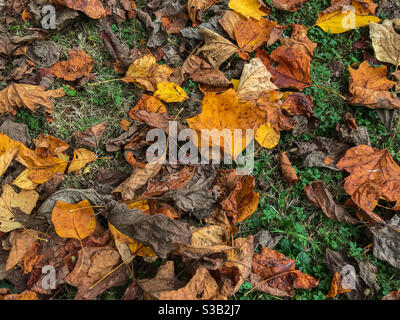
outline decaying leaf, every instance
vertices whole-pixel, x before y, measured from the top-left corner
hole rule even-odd
[[[321,181],[315,181],[310,185],[304,186],[303,188],[307,196],[313,204],[321,208],[324,213],[331,219],[341,222],[353,224],[357,223],[357,220],[348,213],[343,206],[337,204],[334,200],[332,195],[327,188],[326,189]]]
[[[394,28],[393,21],[389,20],[384,20],[382,24],[372,22],[370,25],[370,38],[371,38],[376,57],[380,61],[390,63],[396,66],[400,64],[399,51],[400,53],[400,34],[397,33]]]
[[[206,10],[215,3],[218,1],[216,0],[188,0],[188,4],[187,5],[190,18],[192,20],[193,24],[193,25],[197,25],[201,23],[202,21],[202,16],[204,11]]]
[[[330,291],[326,297],[329,298],[333,298],[340,294],[348,292],[352,291],[351,290],[350,288],[343,288],[342,286],[343,276],[342,276],[337,272],[335,272],[333,277],[332,278]]]
[[[71,9],[81,11],[88,15],[89,17],[94,19],[98,19],[106,17],[106,12],[100,0],[53,0],[50,2],[52,2],[56,4],[65,6]]]
[[[0,199],[0,232],[9,232],[16,229],[22,228],[24,226],[22,224],[14,220],[14,216],[12,210],[13,207],[19,208],[23,213],[30,214],[36,205],[37,200],[38,202],[39,195],[36,191],[32,190],[23,190],[17,194],[14,190],[10,185],[4,185],[2,195]]]
[[[272,4],[276,9],[281,10],[293,12],[295,12],[301,8],[303,4],[309,1],[310,0],[273,0]]]
[[[61,153],[69,148],[69,145],[65,142],[54,137],[50,135],[47,135],[41,134],[39,139],[33,139],[33,143],[34,142],[36,147],[35,149],[35,153],[42,158],[46,158],[50,157],[55,156],[60,153]]]
[[[85,131],[77,131],[74,136],[77,143],[83,145],[90,147],[96,150],[98,146],[101,138],[108,125],[106,122],[103,122],[86,129]]]
[[[374,221],[380,223],[384,222],[383,219],[373,212],[373,210],[377,204],[378,199],[384,199],[391,202],[400,201],[400,168],[393,159],[387,149],[381,150],[377,150],[369,146],[361,145],[348,150],[344,156],[336,165],[339,169],[345,170],[351,174],[345,179],[344,190],[351,196],[351,200],[361,209]]]
[[[196,55],[201,55],[209,62],[211,66],[215,68],[219,68],[223,62],[224,62],[235,53],[240,51],[239,48],[228,40],[211,30],[205,28],[201,29],[201,34],[205,40],[205,44],[197,51]]]
[[[349,66],[350,78],[349,90],[351,95],[347,100],[352,104],[364,106],[374,109],[391,109],[400,108],[400,101],[395,94],[388,91],[390,89],[397,83],[387,79],[387,67],[385,66],[375,68],[370,66],[365,60],[357,70],[354,69]]]
[[[22,262],[25,256],[34,246],[38,241],[37,236],[38,238],[38,232],[31,229],[19,231],[13,231],[10,236],[11,251],[8,257],[6,265],[5,270],[9,270],[15,267],[17,264]]]
[[[59,61],[47,70],[56,77],[61,78],[67,81],[74,81],[78,79],[89,75],[92,69],[93,60],[85,51],[81,50],[69,50],[69,59],[64,61]]]
[[[65,95],[64,89],[50,90],[46,91],[39,86],[27,84],[20,84],[12,83],[0,92],[0,114],[16,114],[20,108],[27,108],[33,112],[37,111],[42,106],[48,114],[53,115],[53,104],[50,98],[57,98]]]
[[[280,154],[280,161],[282,174],[285,181],[292,184],[297,183],[298,179],[299,181],[296,171],[292,165],[291,164],[289,159],[286,154],[288,152],[284,152]]]

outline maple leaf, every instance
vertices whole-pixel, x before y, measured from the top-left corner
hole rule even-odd
[[[400,101],[395,94],[388,91],[391,88],[397,83],[387,79],[387,67],[385,66],[375,68],[370,66],[365,60],[356,70],[349,66],[350,77],[349,90],[351,95],[348,99],[349,103],[356,105],[359,105],[374,109],[392,109],[400,107]]]
[[[376,214],[372,212],[380,198],[392,202],[400,200],[400,168],[393,159],[387,149],[382,150],[378,150],[366,145],[361,145],[349,149],[341,160],[335,166],[341,170],[345,170],[351,174],[345,179],[344,190],[351,196],[351,200],[361,209],[374,221],[383,224],[384,220]]]
[[[282,45],[272,51],[269,57],[264,50],[258,49],[256,52],[256,57],[260,58],[273,76],[272,82],[279,88],[293,88],[301,91],[305,88],[311,86],[310,69],[311,61],[314,50],[318,44],[312,42],[307,36],[307,29],[302,25],[293,25],[293,30],[291,38],[280,39]]]
[[[81,50],[69,50],[69,59],[64,61],[59,61],[52,66],[46,69],[41,69],[46,73],[48,72],[54,75],[55,77],[63,79],[67,81],[74,81],[85,76],[89,76],[92,69],[93,60],[85,51]]]

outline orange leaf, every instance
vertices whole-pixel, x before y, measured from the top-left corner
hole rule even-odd
[[[82,240],[92,234],[95,230],[96,222],[95,213],[88,200],[84,200],[75,204],[62,201],[57,201],[52,212],[51,219],[57,234],[63,238],[73,238]]]
[[[69,59],[65,61],[59,61],[52,66],[48,68],[49,72],[58,78],[63,79],[67,81],[75,81],[75,80],[89,75],[92,69],[93,60],[85,51],[81,50],[69,50]]]

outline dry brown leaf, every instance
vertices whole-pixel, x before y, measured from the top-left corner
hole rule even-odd
[[[204,28],[201,31],[201,35],[203,36],[205,43],[202,47],[198,49],[196,55],[201,55],[209,62],[212,67],[219,69],[222,63],[224,62],[235,53],[240,51],[239,48],[228,40],[211,30]]]
[[[13,268],[18,264],[22,262],[25,256],[35,245],[38,241],[38,232],[31,229],[20,231],[14,231],[10,234],[10,238],[11,250],[9,255],[7,261],[5,269],[9,270]]]
[[[75,132],[74,136],[77,143],[83,145],[90,147],[94,149],[97,149],[101,138],[108,125],[106,122],[103,122],[86,129],[85,131],[79,131]]]
[[[350,77],[349,90],[351,95],[348,99],[349,103],[356,105],[359,105],[374,109],[391,109],[400,108],[400,101],[395,94],[388,91],[391,88],[397,83],[387,79],[387,67],[385,66],[375,68],[370,66],[365,60],[357,70],[354,69],[349,66]]]
[[[350,288],[346,289],[343,288],[341,284],[343,279],[343,275],[342,277],[338,272],[335,272],[332,278],[331,283],[330,291],[329,291],[328,295],[325,296],[328,298],[333,298],[340,294],[348,292],[352,291],[351,290]]]
[[[379,199],[383,199],[387,201],[394,202],[400,200],[400,168],[390,155],[388,149],[378,150],[366,145],[361,145],[349,149],[341,160],[335,166],[341,170],[345,170],[351,174],[345,179],[344,190],[351,196],[351,200],[361,209],[374,221],[380,223],[384,223],[383,219],[373,212],[373,210],[377,204]]]
[[[310,70],[311,59],[312,59],[314,50],[318,44],[312,42],[307,36],[307,29],[302,25],[293,25],[293,31],[290,38],[281,39],[281,46],[272,51],[270,55],[268,56],[265,51],[258,49],[255,56],[261,59],[273,76],[273,83],[280,88],[291,88],[301,90],[311,85]]]
[[[296,171],[290,162],[286,154],[288,152],[282,152],[279,157],[280,159],[280,163],[283,177],[285,181],[291,184],[296,184],[299,179],[297,175]]]
[[[303,4],[309,1],[310,0],[273,0],[272,4],[276,9],[281,10],[293,12],[295,12],[301,8]]]
[[[384,20],[382,24],[372,22],[370,25],[370,36],[375,53],[376,57],[379,61],[390,63],[396,66],[400,64],[400,34],[397,33],[394,28],[394,22],[390,20]]]
[[[0,92],[0,114],[8,114],[10,113],[14,115],[18,112],[19,108],[25,108],[30,110],[33,112],[37,111],[42,106],[48,114],[53,115],[53,103],[50,98],[58,98],[65,95],[64,89],[50,90],[46,91],[39,86],[27,84],[20,84],[12,83]]]
[[[240,21],[244,20],[245,18],[239,14],[233,11],[229,10],[224,10],[222,13],[222,17],[218,20],[220,24],[226,32],[227,32],[231,39],[236,40],[234,29],[235,25]]]
[[[202,16],[205,10],[206,10],[210,7],[215,3],[218,1],[216,0],[188,0],[188,4],[187,5],[190,18],[193,22],[193,26],[195,26],[199,25],[202,21]]]
[[[278,89],[271,81],[272,75],[267,69],[259,58],[252,58],[249,63],[244,66],[242,73],[237,91],[238,93],[238,98],[241,100],[257,100],[265,90],[266,91]]]
[[[303,188],[307,196],[314,205],[321,208],[323,212],[327,215],[327,217],[333,220],[346,223],[354,224],[358,222],[357,219],[353,218],[345,209],[343,206],[337,204],[334,200],[332,195],[329,190],[324,187],[322,181],[315,181],[310,185],[304,186]]]
[[[52,2],[59,5],[65,6],[73,10],[81,11],[88,15],[90,18],[94,19],[98,19],[106,17],[106,12],[100,0],[53,0],[50,2]]]
[[[55,76],[55,77],[63,79],[67,81],[74,81],[85,76],[89,76],[92,69],[93,60],[85,51],[81,50],[69,50],[69,59],[64,61],[59,61],[55,64],[47,69],[45,70]]]

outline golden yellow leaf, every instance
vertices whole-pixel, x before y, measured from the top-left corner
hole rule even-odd
[[[169,76],[173,73],[173,69],[164,64],[162,65],[157,64],[155,57],[151,54],[148,54],[135,60],[130,66],[125,76],[122,80],[128,83],[132,83],[136,84],[139,88],[145,89],[149,91],[155,91],[158,83],[164,82],[168,82]]]
[[[13,212],[12,214],[11,208],[16,207],[25,213],[30,214],[35,206],[40,194],[33,190],[23,190],[17,194],[14,190],[10,185],[4,185],[2,195],[0,199],[0,232],[7,232],[24,227],[18,222],[14,221]]]
[[[26,169],[11,183],[24,190],[34,190],[38,185],[38,184],[34,182],[28,177],[30,172],[30,169]]]
[[[7,135],[0,133],[0,177],[4,174],[14,158],[16,157],[19,151],[20,145],[21,143],[15,141],[9,138]]]
[[[170,82],[168,83],[162,82],[164,83],[158,83],[157,85],[157,89],[154,94],[155,97],[165,102],[169,103],[178,102],[182,102],[188,99],[189,98],[185,91],[178,85],[174,83]]]
[[[346,12],[342,12],[341,10],[326,14],[321,14],[318,18],[316,25],[325,31],[333,34],[342,33],[361,27],[368,26],[372,22],[378,22],[382,20],[375,16],[365,16],[359,15],[350,11]]]
[[[251,17],[257,20],[259,20],[264,16],[268,15],[268,11],[266,12],[260,10],[260,8],[265,8],[262,1],[256,0],[230,0],[229,4],[229,8],[241,14],[247,18],[251,18]]]
[[[52,212],[51,220],[58,235],[63,238],[67,238],[84,239],[93,233],[95,229],[96,223],[95,213],[88,200],[84,200],[75,204],[62,201],[57,201]]]
[[[276,146],[278,143],[280,139],[280,133],[273,128],[269,122],[268,123],[261,125],[256,131],[255,136],[255,140],[263,147],[270,149]]]
[[[73,159],[68,169],[68,173],[75,172],[73,171],[78,171],[83,168],[89,163],[96,160],[96,156],[94,152],[91,151],[84,148],[74,149]]]

